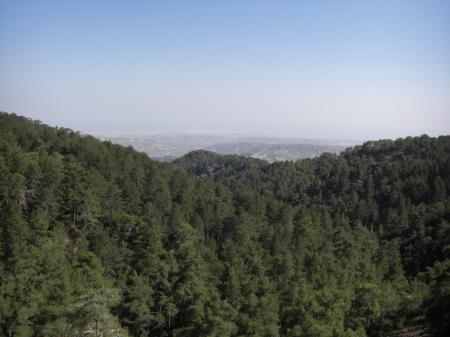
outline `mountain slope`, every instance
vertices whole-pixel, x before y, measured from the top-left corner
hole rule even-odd
[[[333,217],[344,216],[354,225],[360,223],[372,229],[382,238],[399,238],[412,256],[403,255],[405,262],[411,261],[412,266],[408,267],[414,275],[432,264],[437,255],[442,258],[441,254],[448,243],[444,234],[440,243],[430,241],[424,246],[418,246],[413,243],[421,233],[425,236],[442,226],[446,227],[445,222],[450,220],[449,206],[447,198],[450,178],[450,137],[432,138],[424,136],[416,138],[409,138],[390,141],[369,142],[348,150],[339,156],[327,154],[315,159],[270,164],[250,159],[241,159],[235,156],[221,156],[202,151],[193,152],[173,162],[200,178],[222,183],[233,190],[252,189],[257,193],[269,195],[279,201],[294,207],[300,204],[315,208],[319,204],[327,209]],[[420,267],[418,261],[424,261]]]
[[[233,156],[219,156],[206,152],[191,153],[173,165],[157,163],[134,150],[80,135],[68,129],[52,128],[22,117],[1,113],[0,119],[0,335],[11,336],[150,336],[383,336],[424,314],[439,335],[444,336],[447,331],[450,270],[449,255],[449,137],[435,139],[426,137],[368,143],[339,156],[329,155],[297,162],[269,164],[263,161]]]

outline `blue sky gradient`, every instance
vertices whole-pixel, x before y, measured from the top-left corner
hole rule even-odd
[[[450,134],[450,1],[137,1],[0,1],[0,109],[37,118],[49,124],[70,127],[81,131],[103,133],[138,133],[177,132],[190,130],[228,132],[258,135],[368,139],[423,134]]]

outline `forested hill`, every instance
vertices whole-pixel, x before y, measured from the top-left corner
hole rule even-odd
[[[191,153],[173,165],[156,163],[142,153],[60,128],[52,128],[25,118],[0,112],[0,336],[98,336],[223,337],[232,336],[341,337],[388,336],[397,330],[416,325],[437,336],[448,336],[450,317],[450,137],[430,138],[426,136],[392,141],[369,142],[337,156],[326,154],[314,159],[270,164],[258,160],[200,152]]]
[[[251,195],[266,196],[293,207],[304,206],[315,209],[319,208],[324,209],[334,218],[345,217],[352,227],[361,224],[375,232],[380,239],[399,239],[403,265],[409,275],[415,275],[434,263],[436,259],[442,259],[446,246],[450,243],[449,232],[442,232],[442,241],[436,240],[441,226],[446,227],[445,221],[449,220],[449,207],[447,196],[450,180],[450,136],[431,138],[427,136],[412,138],[368,142],[363,145],[348,149],[341,155],[324,154],[318,158],[298,161],[269,164],[263,161],[235,156],[221,156],[205,151],[195,151],[174,162],[203,180],[211,180],[225,184],[237,195]]]

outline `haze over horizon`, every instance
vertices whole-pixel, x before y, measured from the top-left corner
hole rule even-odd
[[[195,131],[323,139],[366,139],[393,138],[426,134],[434,136],[450,133],[450,1],[426,1],[337,2],[257,1],[216,3],[204,1],[183,2],[179,1],[132,1],[125,3],[105,0],[68,2],[46,1],[0,1],[0,110],[24,115],[51,124],[89,133],[150,134]]]

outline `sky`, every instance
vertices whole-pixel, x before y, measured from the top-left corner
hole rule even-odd
[[[48,124],[96,134],[194,132],[334,139],[369,139],[394,138],[427,134],[433,136],[450,134],[450,1],[425,0],[353,1],[254,1],[250,0],[206,1],[116,1],[112,0],[42,1],[0,0],[0,110],[24,115]]]

